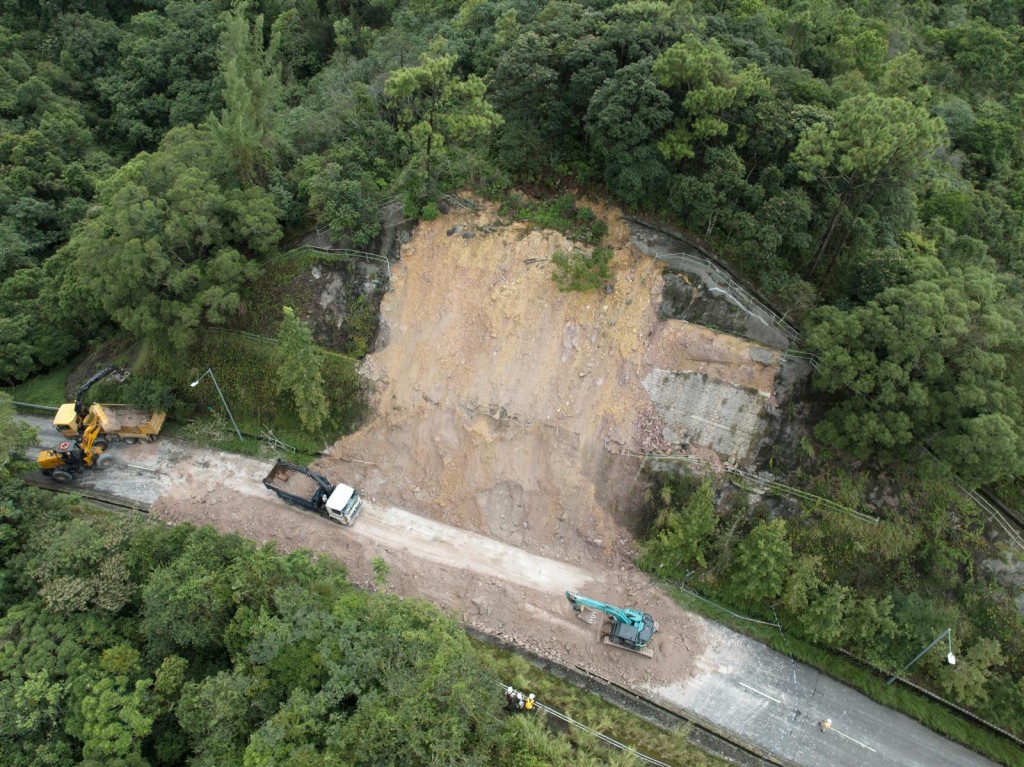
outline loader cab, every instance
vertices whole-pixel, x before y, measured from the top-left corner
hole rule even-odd
[[[68,472],[78,471],[84,464],[84,455],[79,443],[64,442],[52,449],[40,451],[36,462],[44,475],[49,476],[56,470],[63,469]]]
[[[74,403],[65,403],[58,410],[52,421],[53,426],[63,436],[70,439],[78,436],[81,425],[81,421],[76,411]]]

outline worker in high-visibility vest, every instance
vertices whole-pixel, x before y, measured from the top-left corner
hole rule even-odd
[[[534,710],[535,700],[535,694],[531,694],[525,699],[524,707],[526,711],[530,711]]]

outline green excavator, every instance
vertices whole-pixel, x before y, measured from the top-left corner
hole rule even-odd
[[[611,618],[609,630],[602,638],[604,643],[649,657],[654,657],[649,645],[657,629],[657,624],[648,613],[634,609],[613,606],[567,591],[565,595],[576,613],[582,616],[584,607],[604,613]]]

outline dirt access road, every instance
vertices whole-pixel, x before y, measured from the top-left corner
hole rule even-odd
[[[374,578],[373,559],[382,558],[391,568],[387,589],[398,594],[429,599],[460,621],[571,666],[578,664],[627,686],[670,683],[687,677],[693,666],[693,655],[701,650],[699,621],[673,604],[626,564],[611,569],[593,570],[535,554],[480,534],[456,528],[369,498],[355,526],[345,527],[286,505],[261,484],[274,462],[209,450],[168,438],[150,444],[112,445],[107,451],[117,459],[114,468],[87,472],[76,481],[76,486],[151,508],[151,514],[169,523],[205,524],[261,542],[274,542],[282,550],[309,549],[344,563],[355,583],[372,588]],[[577,620],[563,593],[570,589],[623,606],[640,605],[659,616],[659,663],[601,645],[598,636],[599,625]],[[38,428],[40,445],[52,442],[55,434],[46,418],[24,418]]]

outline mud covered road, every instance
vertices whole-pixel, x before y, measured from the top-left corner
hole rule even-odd
[[[204,449],[167,438],[150,444],[114,445],[108,451],[118,459],[113,468],[85,473],[75,486],[152,508],[151,514],[169,524],[205,524],[261,542],[274,542],[282,552],[304,547],[343,562],[355,583],[372,588],[374,558],[383,559],[391,569],[386,589],[400,595],[427,599],[446,610],[456,620],[570,667],[580,668],[710,723],[736,740],[778,757],[780,763],[806,766],[979,767],[993,764],[818,673],[733,632],[680,609],[628,563],[603,557],[601,567],[562,562],[371,499],[354,526],[344,527],[286,505],[261,484],[274,462]],[[660,624],[650,660],[599,643],[600,620],[592,624],[577,619],[563,596],[570,589],[622,606],[639,606],[653,614]],[[54,433],[46,418],[24,418],[40,430],[40,444],[51,444]],[[825,717],[833,719],[834,733],[821,734],[816,723]]]

